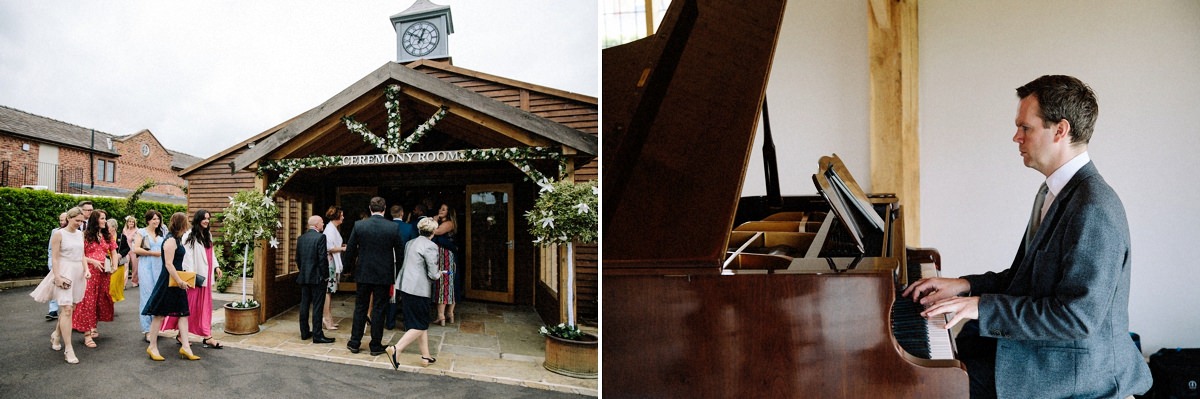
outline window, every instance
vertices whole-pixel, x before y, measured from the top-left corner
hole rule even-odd
[[[541,268],[540,281],[547,287],[554,297],[557,297],[559,289],[559,260],[560,262],[559,251],[560,247],[556,245],[538,247],[540,248]]]
[[[115,161],[111,161],[100,159],[96,160],[95,175],[95,180],[105,182],[115,182]]]
[[[606,48],[630,42],[650,35],[661,21],[669,5],[670,0],[606,0],[603,5],[602,20],[604,35],[602,47]],[[651,10],[650,15],[647,14],[647,10]]]

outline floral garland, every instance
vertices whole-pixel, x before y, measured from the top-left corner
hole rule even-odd
[[[388,121],[385,137],[381,137],[371,132],[364,123],[358,122],[351,116],[346,116],[341,119],[343,123],[350,131],[358,134],[368,143],[390,154],[397,154],[406,152],[442,119],[448,111],[447,106],[440,106],[437,112],[426,121],[420,125],[406,138],[401,140],[400,130],[401,126],[401,110],[400,103],[397,98],[401,90],[400,85],[389,85],[385,90],[385,107],[388,113]]]
[[[598,221],[598,203],[599,191],[596,179],[582,184],[567,180],[560,180],[545,187],[543,192],[536,201],[533,208],[524,215],[530,226],[530,232],[535,238],[533,243],[540,245],[564,244],[574,242],[593,242],[597,241]]]
[[[275,171],[279,172],[279,176],[266,187],[265,194],[269,199],[300,169],[312,168],[319,169],[339,165],[342,161],[342,156],[312,156],[314,157],[273,160],[266,160],[261,162],[256,173],[260,176],[265,176],[266,171]]]
[[[478,161],[508,161],[523,172],[533,181],[542,187],[542,192],[546,191],[550,183],[549,179],[529,164],[529,160],[536,159],[550,159],[558,162],[558,178],[566,175],[568,166],[565,158],[561,153],[550,147],[511,147],[509,148],[485,149],[465,149],[461,151],[467,159]]]

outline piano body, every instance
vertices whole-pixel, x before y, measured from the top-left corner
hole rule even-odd
[[[935,270],[939,260],[935,250],[905,248],[900,200],[890,195],[867,196],[835,156],[819,159],[814,180],[823,196],[739,198],[786,0],[767,0],[748,3],[731,0],[674,0],[656,35],[604,50],[604,104],[602,301],[604,324],[602,387],[606,397],[731,397],[739,396],[818,397],[967,397],[968,377],[950,348],[930,351],[924,347],[949,346],[949,334],[910,316],[920,310],[905,298],[897,302],[897,287]],[[856,201],[883,221],[879,229],[872,227]],[[838,191],[828,182],[831,168],[849,190]],[[853,234],[849,224],[858,224],[861,233]]]

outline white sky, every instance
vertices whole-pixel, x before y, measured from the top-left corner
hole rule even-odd
[[[126,135],[148,128],[167,148],[205,158],[320,104],[385,63],[396,60],[396,35],[388,17],[409,8],[414,0],[297,1],[293,0],[245,1],[42,1],[0,0],[0,105],[117,135]],[[449,36],[450,53],[455,66],[596,97],[599,91],[599,50],[597,6],[594,0],[432,0],[438,5],[450,5],[455,33]]]

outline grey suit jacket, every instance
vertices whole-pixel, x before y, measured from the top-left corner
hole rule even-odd
[[[298,239],[296,251],[296,260],[299,271],[297,278],[297,284],[324,284],[329,277],[326,241],[325,235],[310,228]]]
[[[367,284],[388,285],[393,283],[395,260],[402,256],[402,247],[396,224],[378,215],[373,215],[368,218],[355,223],[347,243],[347,255],[352,256],[357,256],[357,268],[354,272],[356,283]]]
[[[997,338],[995,379],[999,398],[1063,397],[1094,398],[1123,398],[1148,391],[1152,381],[1147,365],[1129,336],[1128,315],[1131,263],[1129,230],[1123,205],[1115,192],[1102,178],[1090,161],[1076,173],[1057,196],[1046,214],[1027,251],[1023,241],[1010,268],[998,273],[964,276],[971,284],[972,295],[979,295],[979,326],[981,335]]]
[[[438,264],[438,246],[427,237],[420,236],[406,243],[404,262],[401,273],[397,278],[396,285],[400,290],[411,295],[426,297],[431,297],[431,282],[443,277]]]

